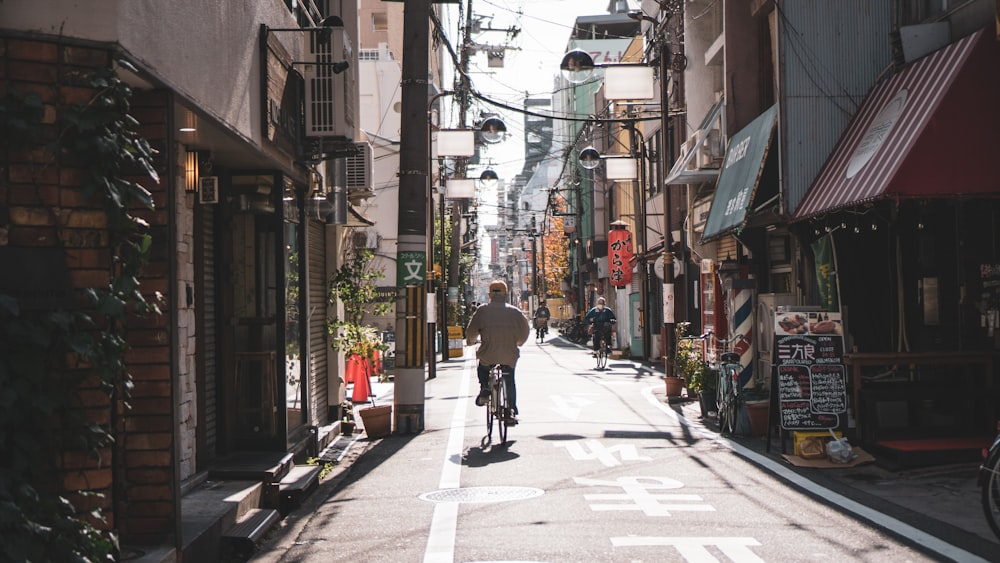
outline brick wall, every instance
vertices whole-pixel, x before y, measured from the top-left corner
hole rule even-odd
[[[196,287],[194,260],[194,195],[185,195],[184,190],[184,159],[179,156],[184,155],[186,148],[180,144],[175,144],[176,161],[173,177],[175,184],[174,216],[177,242],[175,256],[177,266],[176,277],[176,294],[179,300],[176,306],[177,324],[177,346],[176,350],[179,382],[178,389],[178,429],[180,476],[181,481],[188,478],[196,472],[197,421],[198,417],[196,377],[197,369],[196,346],[197,326],[194,303]],[[192,293],[190,304],[187,295],[189,288]]]
[[[66,492],[79,490],[103,493],[103,498],[69,495],[81,513],[100,508],[108,523],[96,525],[119,529],[123,543],[164,543],[174,535],[177,509],[174,469],[174,400],[170,364],[169,315],[130,321],[128,339],[133,348],[125,359],[136,381],[131,401],[132,409],[117,417],[107,395],[95,377],[88,378],[77,394],[76,405],[89,421],[117,427],[116,450],[105,450],[99,459],[82,452],[68,451],[59,453],[60,485]],[[16,247],[61,247],[73,289],[106,286],[112,260],[102,205],[88,200],[79,188],[84,169],[60,163],[61,157],[40,148],[30,152],[6,152],[6,176],[0,184],[0,201],[9,207],[10,224],[0,244]],[[53,42],[0,37],[0,96],[10,91],[38,94],[44,105],[45,140],[53,140],[59,109],[66,104],[89,100],[96,92],[85,85],[93,69],[110,65],[112,58],[107,50]],[[168,236],[167,188],[172,184],[165,173],[168,95],[156,92],[137,95],[132,103],[143,112],[142,132],[159,152],[157,165],[163,182],[157,185],[148,179],[142,182],[153,194],[158,210],[140,213],[150,224],[154,239],[153,260],[140,279],[146,296],[158,291],[165,297],[164,310],[172,306],[174,289],[167,281],[172,250]]]

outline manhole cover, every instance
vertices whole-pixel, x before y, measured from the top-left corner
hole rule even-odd
[[[418,498],[432,502],[479,503],[492,503],[527,499],[540,496],[545,492],[540,489],[528,487],[506,486],[492,486],[488,487],[476,487],[445,489],[424,493]]]

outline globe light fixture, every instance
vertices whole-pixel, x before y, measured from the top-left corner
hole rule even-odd
[[[494,116],[486,119],[483,122],[480,129],[483,139],[486,143],[493,144],[500,142],[503,138],[507,130],[507,129],[504,123],[500,118]]]
[[[601,161],[601,154],[594,147],[590,146],[581,150],[578,156],[578,162],[584,169],[593,170],[597,168]]]
[[[580,84],[587,81],[592,75],[595,67],[594,61],[590,54],[582,50],[574,50],[567,53],[564,56],[560,64],[560,69],[565,79],[571,83],[576,84]]]

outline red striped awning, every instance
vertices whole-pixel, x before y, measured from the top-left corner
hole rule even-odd
[[[803,199],[791,215],[793,221],[885,198],[936,198],[961,196],[1000,197],[1000,175],[997,163],[1000,155],[1000,44],[990,34],[980,31],[922,58],[873,88]]]

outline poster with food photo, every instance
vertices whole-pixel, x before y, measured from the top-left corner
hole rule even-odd
[[[775,329],[775,335],[802,335],[806,334],[843,336],[843,327],[840,312],[787,312],[778,314]]]

